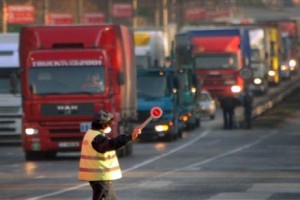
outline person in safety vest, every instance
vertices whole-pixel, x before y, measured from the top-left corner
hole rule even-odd
[[[82,143],[81,154],[79,166],[79,170],[78,179],[84,181],[89,181],[91,187],[93,191],[93,200],[116,200],[116,194],[113,187],[112,182],[113,180],[120,179],[122,175],[118,160],[116,153],[116,150],[130,142],[137,137],[141,133],[141,129],[137,127],[133,130],[131,135],[127,135],[123,134],[118,136],[115,138],[110,138],[106,136],[106,132],[109,130],[113,120],[113,115],[107,111],[101,110],[98,112],[94,113],[92,120],[91,127],[85,134]]]

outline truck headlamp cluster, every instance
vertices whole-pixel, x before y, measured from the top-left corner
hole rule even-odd
[[[281,65],[280,67],[281,71],[287,71],[288,70],[288,66],[286,65]]]
[[[167,125],[157,125],[154,127],[156,132],[164,132],[169,130],[169,126]]]
[[[268,71],[268,75],[273,77],[274,76],[276,75],[276,72],[272,70],[270,71]]]
[[[295,68],[297,63],[294,59],[292,59],[289,61],[289,65],[291,68]]]
[[[31,135],[37,135],[39,133],[38,129],[34,128],[26,128],[25,130],[25,134],[30,136]]]
[[[186,115],[184,115],[180,117],[180,121],[181,120],[185,122],[188,121],[189,117]]]
[[[237,85],[235,85],[231,87],[231,92],[234,93],[240,93],[241,91],[241,87]]]
[[[197,88],[193,87],[192,86],[191,91],[194,95],[196,93],[196,89]]]
[[[253,81],[254,84],[259,85],[262,83],[262,79],[260,78],[255,78]]]

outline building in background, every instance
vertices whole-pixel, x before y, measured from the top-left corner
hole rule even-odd
[[[299,0],[225,0],[221,1],[217,0],[129,0],[41,0],[2,0],[0,3],[0,32],[18,32],[22,26],[30,24],[58,24],[101,23],[105,22],[122,24],[136,28],[141,27],[148,27],[152,26],[159,27],[165,26],[169,24],[176,24],[178,28],[187,25],[196,25],[204,21],[222,21],[237,17],[244,17],[243,8],[261,8],[265,12],[268,10],[276,10],[280,9],[282,11],[294,8],[299,4]],[[290,13],[294,15],[298,13]]]

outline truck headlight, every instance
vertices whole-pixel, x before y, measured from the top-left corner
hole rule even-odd
[[[231,91],[234,93],[238,93],[241,92],[241,87],[237,85],[235,85],[231,87]]]
[[[289,66],[293,68],[295,68],[296,64],[297,64],[295,60],[293,59],[292,58],[289,62]]]
[[[169,127],[168,125],[156,125],[155,128],[156,133],[157,132],[161,132],[168,131]]]
[[[197,88],[193,87],[192,86],[191,91],[194,95],[196,93],[196,89]]]
[[[287,71],[288,69],[289,68],[285,65],[281,65],[280,67],[281,71]]]
[[[188,121],[189,118],[188,115],[184,115],[180,117],[180,120],[184,121],[184,122]]]
[[[253,80],[254,84],[258,85],[262,83],[262,79],[260,78],[256,78]]]
[[[26,128],[25,130],[25,134],[28,135],[37,135],[39,133],[38,129],[34,128]]]
[[[276,74],[276,72],[272,70],[270,71],[268,71],[268,75],[271,76],[275,76]]]

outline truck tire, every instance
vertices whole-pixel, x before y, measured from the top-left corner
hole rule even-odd
[[[177,139],[177,133],[169,133],[171,134],[167,134],[166,133],[165,138],[168,142],[171,142]]]
[[[40,158],[41,156],[39,153],[39,152],[26,151],[25,154],[25,158],[27,161],[36,160]]]
[[[25,158],[27,161],[40,160],[44,160],[51,159],[55,158],[55,157],[57,153],[58,152],[52,151],[39,152],[33,151],[25,151]]]
[[[177,136],[180,140],[183,136],[183,132],[182,129],[179,129],[178,132],[178,136]]]

